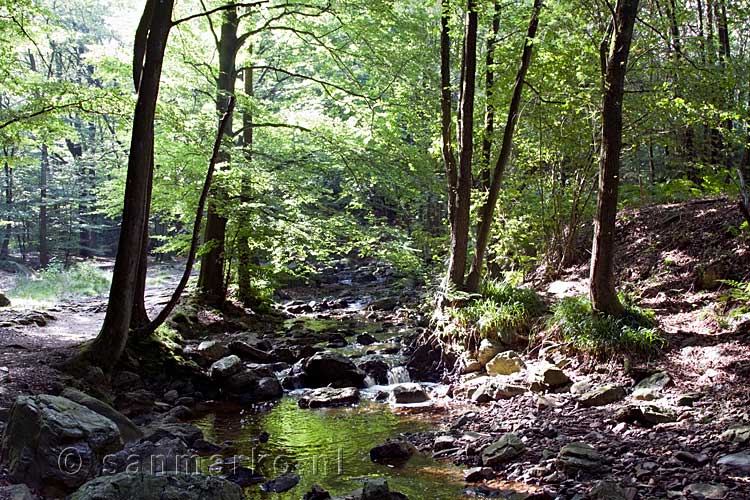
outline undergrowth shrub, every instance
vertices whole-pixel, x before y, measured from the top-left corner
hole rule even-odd
[[[469,296],[463,305],[449,308],[447,314],[451,321],[459,330],[480,338],[513,340],[515,336],[529,331],[533,319],[541,315],[545,309],[544,303],[538,294],[533,290],[526,288],[515,286],[507,282],[488,281],[483,285],[481,293]]]
[[[587,297],[567,297],[552,307],[553,315],[549,321],[549,326],[557,330],[564,340],[570,343],[574,349],[598,356],[622,353],[647,354],[660,350],[666,345],[666,341],[657,328],[653,311],[642,309],[624,300],[625,313],[619,318],[605,315],[595,314]]]
[[[88,263],[79,263],[64,269],[61,265],[53,265],[37,273],[20,279],[15,287],[7,294],[13,298],[38,301],[49,301],[99,295],[105,294],[108,290],[111,279],[110,274]]]

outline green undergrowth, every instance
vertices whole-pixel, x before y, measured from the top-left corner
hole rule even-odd
[[[743,282],[731,280],[718,280],[727,287],[725,292],[719,297],[719,301],[725,311],[728,318],[732,318],[743,315],[750,312],[750,282]]]
[[[573,348],[596,356],[623,354],[632,354],[647,355],[657,352],[666,346],[666,340],[658,329],[653,311],[640,308],[621,298],[625,309],[624,314],[619,318],[594,313],[590,301],[585,297],[567,297],[552,307],[553,314],[549,321],[549,326],[557,331],[565,342],[570,343]]]
[[[30,276],[20,278],[17,284],[8,294],[11,298],[29,301],[46,302],[52,302],[59,300],[102,295],[108,291],[112,275],[88,263],[78,263],[67,268],[57,265],[53,265],[41,271]]]
[[[511,341],[518,335],[530,332],[533,320],[543,314],[545,310],[545,306],[540,296],[532,289],[516,286],[512,283],[495,281],[489,281],[483,285],[481,294],[468,295],[461,305],[449,307],[446,312],[451,324],[461,333],[469,333],[470,336]]]

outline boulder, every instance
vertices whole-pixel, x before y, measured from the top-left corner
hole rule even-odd
[[[11,306],[11,302],[5,294],[0,292],[0,307],[7,307]]]
[[[381,359],[370,359],[357,365],[358,369],[364,371],[372,380],[376,385],[384,385],[388,383],[388,377],[389,365]]]
[[[750,443],[750,426],[740,426],[736,427],[733,427],[725,431],[720,435],[720,439],[724,441],[728,441],[742,445]]]
[[[557,457],[556,462],[557,468],[562,471],[569,474],[573,474],[579,471],[586,472],[597,472],[603,469],[602,458],[598,451],[590,445],[580,442],[572,442],[562,447]]]
[[[474,467],[463,471],[464,477],[464,481],[472,483],[479,482],[492,478],[495,474],[492,468],[488,467]]]
[[[236,355],[229,355],[218,360],[211,365],[209,372],[212,380],[217,381],[224,380],[241,371],[243,367],[242,360]]]
[[[658,391],[662,390],[666,386],[671,383],[671,377],[668,373],[664,372],[657,372],[639,382],[638,382],[634,388],[635,390],[642,389],[652,389]]]
[[[481,340],[477,353],[477,359],[483,366],[490,362],[494,357],[502,351],[502,346],[499,342],[486,338]]]
[[[519,355],[514,351],[505,351],[494,356],[486,365],[487,374],[498,375],[510,375],[519,372],[525,368],[525,364]]]
[[[275,360],[272,354],[256,346],[244,341],[233,341],[228,346],[229,351],[238,356],[244,360],[260,363],[271,363]]]
[[[584,394],[580,397],[579,401],[582,406],[587,407],[604,406],[622,400],[625,396],[625,390],[622,386],[609,384],[599,387]]]
[[[372,335],[368,333],[361,333],[363,334],[359,334],[356,338],[356,342],[362,345],[369,345],[373,344],[377,342],[377,339]]]
[[[312,390],[306,393],[299,399],[298,404],[300,408],[308,408],[312,409],[317,408],[345,406],[356,405],[360,399],[359,391],[355,388],[336,388],[324,387]]]
[[[37,396],[19,396],[12,406],[0,449],[0,454],[11,478],[39,489],[49,496],[60,496],[72,491],[99,473],[104,457],[121,449],[123,442],[118,428],[113,421],[73,401],[59,396],[41,395]]]
[[[385,442],[370,449],[370,457],[373,462],[381,464],[396,465],[405,463],[415,452],[414,446],[407,442],[401,439],[387,439]]]
[[[471,400],[477,403],[485,403],[493,401],[509,399],[523,394],[527,391],[525,387],[517,385],[501,383],[497,381],[488,381],[475,389],[471,395]]]
[[[157,474],[165,472],[177,472],[185,474],[199,473],[197,462],[184,442],[178,438],[164,437],[157,442],[145,441],[129,446],[118,452],[105,457],[102,471],[106,474],[114,474],[122,472],[134,473]]]
[[[736,469],[745,473],[750,473],[750,452],[740,452],[723,456],[717,461],[717,465],[723,466],[732,469]]]
[[[640,401],[652,401],[658,399],[659,395],[657,390],[649,388],[640,388],[635,390],[631,396],[633,400]]]
[[[143,437],[143,433],[130,419],[107,404],[78,390],[71,388],[65,388],[61,394],[61,396],[82,405],[114,422],[117,426],[124,443],[128,443],[137,441]]]
[[[226,346],[216,341],[202,341],[195,349],[195,353],[209,363],[213,363],[229,355],[230,351]]]
[[[14,484],[0,487],[0,499],[7,500],[36,500],[37,498],[30,490],[26,484]]]
[[[192,447],[197,440],[204,439],[203,431],[191,423],[183,423],[155,422],[144,430],[144,441],[149,441],[153,443],[157,443],[164,438],[179,439],[185,443],[188,447]]]
[[[122,413],[128,417],[133,417],[153,412],[155,407],[156,399],[154,394],[144,389],[122,393],[117,396],[114,402],[115,407]]]
[[[521,455],[525,449],[525,445],[518,436],[512,433],[507,433],[498,440],[483,450],[482,455],[482,464],[489,467],[492,467],[506,463]]]
[[[404,383],[393,387],[390,397],[391,402],[398,404],[410,404],[421,403],[429,400],[430,399],[423,387],[417,383]]]
[[[277,493],[281,493],[289,490],[295,487],[300,482],[300,477],[297,473],[289,472],[284,474],[283,474],[272,480],[266,482],[261,485],[261,489],[266,492]]]
[[[433,443],[433,451],[438,452],[457,447],[456,446],[456,440],[453,436],[447,435],[441,435],[436,438]]]
[[[244,488],[248,487],[252,485],[261,483],[265,481],[265,477],[256,471],[247,467],[241,466],[235,464],[231,467],[231,471],[223,478]]]
[[[724,485],[713,483],[692,483],[687,486],[683,492],[687,496],[708,500],[720,500],[725,498],[730,490]]]
[[[136,498],[140,500],[160,500],[169,499],[192,500],[242,500],[244,496],[241,488],[237,485],[218,477],[195,474],[170,474],[156,475],[124,472],[118,474],[100,477],[87,483],[72,495],[69,500],[131,500]]]
[[[571,379],[558,367],[554,365],[548,364],[541,367],[537,373],[536,377],[539,383],[549,389],[557,389],[571,383]]]
[[[629,500],[627,491],[619,485],[616,481],[610,480],[602,480],[595,483],[589,491],[587,498],[594,500]]]
[[[316,484],[312,486],[311,490],[303,495],[302,500],[327,500],[331,499],[331,495],[325,490],[320,486]]]
[[[338,353],[328,352],[321,352],[314,355],[303,362],[301,377],[305,386],[315,388],[328,386],[340,388],[345,387],[364,388],[365,373],[357,368],[351,360]]]
[[[233,375],[223,382],[223,391],[231,398],[239,400],[243,402],[255,402],[270,401],[278,398],[283,395],[283,390],[281,384],[272,372],[261,370],[256,370],[248,368]]]

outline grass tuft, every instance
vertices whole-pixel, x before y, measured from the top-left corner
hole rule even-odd
[[[624,301],[625,312],[623,316],[618,318],[594,313],[590,301],[584,297],[570,297],[562,300],[553,307],[553,314],[549,326],[557,329],[565,341],[571,343],[574,348],[597,356],[627,353],[647,355],[660,350],[666,345],[666,340],[656,327],[655,317],[653,311],[640,308]]]
[[[21,278],[13,289],[8,292],[8,297],[28,301],[49,302],[80,297],[95,296],[105,294],[108,290],[112,278],[109,274],[88,263],[78,263],[65,269],[61,266],[52,266],[31,276]]]

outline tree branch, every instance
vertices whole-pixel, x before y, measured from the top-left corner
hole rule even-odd
[[[250,8],[267,3],[270,0],[259,0],[259,1],[247,3],[231,3],[206,11],[188,16],[172,22],[172,27],[182,23],[201,17],[209,16],[215,13],[241,7]]]

